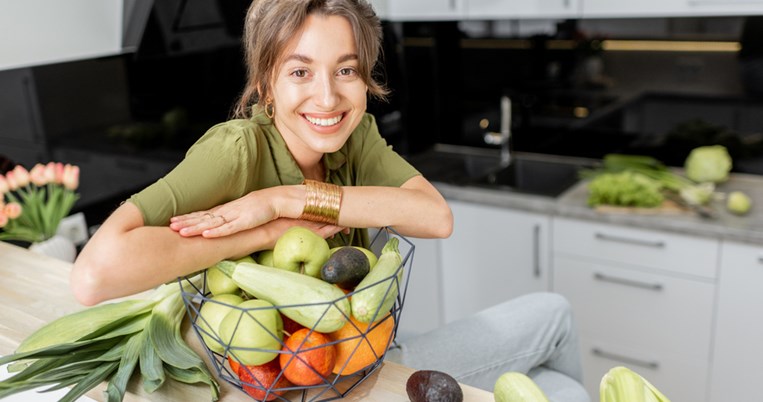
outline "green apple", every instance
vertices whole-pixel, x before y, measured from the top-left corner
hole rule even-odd
[[[234,309],[228,312],[220,323],[219,334],[224,344],[230,347],[229,353],[243,365],[259,365],[267,363],[277,357],[281,348],[281,344],[283,337],[283,321],[278,311],[273,305],[265,300],[257,299],[242,302]]]
[[[257,258],[256,259],[258,264],[267,266],[272,267],[274,267],[273,258],[273,250],[262,250],[257,254]]]
[[[216,265],[209,268],[206,275],[207,286],[207,290],[211,292],[214,296],[223,294],[236,293],[239,289],[238,285],[228,276],[218,269]],[[256,262],[250,255],[234,261],[237,263],[244,262]]]
[[[360,250],[361,251],[367,256],[370,264],[370,267],[372,270],[377,261],[378,257],[370,250],[366,248],[358,246],[338,246],[340,247],[335,247],[331,249],[330,250],[330,255],[333,255],[335,252],[344,247],[353,247]]]
[[[274,267],[294,272],[297,272],[318,278],[323,264],[328,260],[330,252],[327,241],[320,236],[308,229],[300,226],[294,226],[290,228],[277,240],[273,250],[273,259]]]
[[[196,323],[200,331],[202,339],[209,349],[223,355],[225,343],[221,342],[219,332],[220,323],[230,311],[235,311],[234,306],[237,306],[244,301],[240,296],[233,294],[220,294],[211,298],[204,303],[201,308]]]

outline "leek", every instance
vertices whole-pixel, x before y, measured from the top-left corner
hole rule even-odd
[[[43,326],[24,340],[13,354],[0,358],[0,365],[10,363],[9,370],[17,372],[14,376],[0,382],[0,399],[19,392],[46,386],[43,392],[66,387],[72,387],[60,401],[74,401],[104,381],[108,381],[105,397],[108,402],[121,401],[124,397],[127,384],[137,367],[141,373],[144,390],[152,392],[161,387],[167,377],[187,383],[205,383],[209,385],[213,401],[219,398],[219,387],[201,358],[182,340],[181,325],[185,310],[180,286],[171,283],[159,286],[150,299],[129,300],[96,306],[62,317]],[[184,282],[184,291],[201,284],[201,275]]]

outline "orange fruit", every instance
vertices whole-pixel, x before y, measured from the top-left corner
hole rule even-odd
[[[282,375],[278,376],[281,372],[281,368],[278,360],[274,359],[269,362],[261,365],[238,365],[237,370],[237,374],[242,383],[242,386],[245,392],[258,401],[271,401],[284,394],[287,390],[277,391],[277,389],[286,388],[293,385]]]
[[[331,372],[340,375],[348,375],[356,373],[377,361],[386,351],[392,340],[392,333],[394,329],[394,319],[389,313],[384,318],[374,323],[361,323],[351,316],[351,321],[347,323],[340,329],[329,334],[331,341],[338,341],[335,345],[337,352],[336,362]]]
[[[307,327],[296,331],[285,341],[279,359],[286,378],[294,384],[304,386],[320,384],[332,372],[336,359],[336,348],[332,345],[327,345],[330,341],[326,335],[315,331],[311,332]]]

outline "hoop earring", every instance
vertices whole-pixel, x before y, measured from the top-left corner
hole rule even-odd
[[[271,119],[274,117],[274,107],[273,102],[269,99],[267,99],[264,107],[264,111],[267,117]]]

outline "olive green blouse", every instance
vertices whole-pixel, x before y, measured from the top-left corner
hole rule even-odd
[[[205,210],[240,197],[254,190],[281,185],[291,185],[303,183],[304,177],[281,136],[269,118],[260,112],[248,120],[243,119],[231,120],[212,127],[188,151],[184,159],[168,174],[129,199],[141,211],[145,225],[156,226],[167,225],[171,217],[196,211]],[[398,187],[419,173],[389,146],[379,133],[373,116],[367,113],[341,149],[323,156],[327,182],[343,186],[383,186]],[[349,236],[340,234],[329,241],[332,246],[350,244],[368,246],[367,230],[358,231],[352,230]]]

